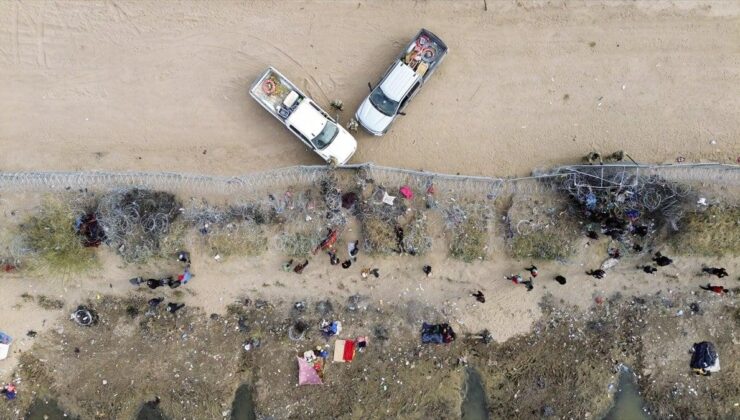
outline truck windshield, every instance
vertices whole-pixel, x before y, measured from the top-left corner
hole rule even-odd
[[[380,88],[381,87],[376,87],[372,92],[369,98],[371,103],[376,107],[379,111],[387,116],[394,116],[398,109],[399,103],[388,98]]]
[[[337,135],[339,130],[337,126],[332,122],[327,120],[326,124],[323,129],[313,140],[314,145],[319,149],[323,149],[329,145],[334,139]]]

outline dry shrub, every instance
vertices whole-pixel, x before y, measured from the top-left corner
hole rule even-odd
[[[93,249],[84,247],[80,236],[74,231],[76,211],[70,202],[57,198],[44,199],[38,214],[30,217],[27,221],[20,226],[20,233],[24,246],[33,253],[28,265],[33,269],[39,269],[54,274],[60,274],[64,275],[84,272],[98,266],[98,261]]]
[[[714,205],[701,212],[694,212],[686,215],[681,228],[670,239],[670,243],[677,253],[684,254],[693,254],[707,256],[714,256],[737,255],[740,251],[740,207],[730,207]]]
[[[292,257],[306,257],[310,255],[314,249],[321,242],[321,237],[318,232],[309,230],[302,230],[304,231],[292,232],[284,232],[278,237],[277,244],[279,250],[285,255]]]
[[[369,217],[362,220],[362,227],[364,242],[364,246],[366,251],[371,254],[376,254],[385,255],[393,253],[397,248],[397,242],[394,225],[375,217]]]
[[[159,240],[159,244],[157,256],[164,258],[169,258],[181,251],[189,248],[187,239],[189,231],[189,228],[185,221],[181,220],[177,220],[170,225],[167,233]]]
[[[557,233],[552,230],[541,230],[525,235],[517,235],[512,238],[511,245],[511,253],[514,258],[521,259],[561,260],[569,257],[574,254],[575,248],[572,242],[572,238],[567,237],[563,232]]]
[[[59,299],[54,298],[44,295],[39,295],[37,298],[37,304],[42,308],[48,310],[61,310],[64,306],[64,301]]]
[[[450,255],[454,258],[467,262],[471,262],[477,260],[482,260],[486,258],[488,249],[488,232],[486,222],[482,219],[470,217],[454,228],[450,244]]]
[[[210,249],[213,256],[218,255],[223,257],[236,256],[255,256],[264,253],[267,249],[267,239],[262,229],[254,223],[248,222],[243,222],[239,223],[229,223],[222,227],[217,227],[204,236],[206,246]]]
[[[403,243],[405,251],[413,255],[423,255],[431,249],[432,245],[432,239],[429,233],[428,223],[426,217],[423,215],[418,215],[404,227],[404,234]]]

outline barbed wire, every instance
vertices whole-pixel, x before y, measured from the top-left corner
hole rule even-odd
[[[632,164],[572,165],[558,167],[545,171],[535,171],[533,176],[510,178],[456,175],[381,166],[370,163],[368,164],[350,165],[334,169],[324,166],[295,166],[257,173],[231,177],[178,173],[128,172],[8,172],[0,173],[0,190],[75,190],[88,188],[103,189],[126,188],[143,188],[194,193],[227,194],[259,190],[270,190],[291,185],[303,185],[316,183],[329,172],[364,171],[364,178],[370,178],[385,184],[406,184],[425,189],[432,184],[436,189],[451,193],[481,193],[492,199],[502,193],[539,193],[546,186],[535,181],[580,171],[621,169],[625,173],[636,171],[644,175],[658,175],[665,179],[680,181],[709,181],[726,185],[740,185],[740,165],[715,164],[636,165]],[[607,182],[614,182],[602,177]]]

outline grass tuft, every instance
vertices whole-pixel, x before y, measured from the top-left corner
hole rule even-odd
[[[474,217],[470,217],[454,228],[450,243],[450,256],[465,262],[471,262],[477,260],[483,260],[487,257],[488,245],[488,233],[485,221]]]
[[[23,243],[33,253],[29,264],[29,268],[46,271],[51,274],[64,275],[81,273],[97,267],[98,261],[93,249],[84,247],[80,237],[74,230],[76,213],[71,204],[61,199],[48,199],[43,202],[37,215],[32,216],[20,226],[20,233]]]
[[[730,207],[714,205],[703,211],[690,213],[685,216],[683,223],[678,232],[674,233],[668,240],[676,253],[687,255],[692,254],[706,256],[714,256],[737,255],[740,251],[740,207]]]
[[[229,223],[222,227],[217,228],[208,233],[205,237],[205,245],[209,248],[212,255],[219,255],[223,257],[236,256],[255,256],[264,253],[267,249],[267,239],[262,229],[254,223],[250,222],[242,222],[240,223]]]

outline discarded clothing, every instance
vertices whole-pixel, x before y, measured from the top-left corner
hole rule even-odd
[[[346,209],[349,209],[354,206],[357,200],[357,195],[353,192],[349,192],[342,195],[342,207]]]
[[[402,186],[399,190],[400,194],[406,199],[412,199],[414,194],[413,193],[413,192],[409,186]]]
[[[716,351],[714,344],[710,342],[705,341],[698,343],[694,343],[692,349],[692,355],[690,363],[690,367],[693,369],[703,371],[699,373],[710,372],[716,372],[720,370],[719,356]]]
[[[320,376],[322,372],[316,369],[315,365],[311,365],[305,358],[297,357],[299,372],[298,385],[319,385],[323,383],[321,376]]]
[[[334,348],[334,353],[333,362],[351,362],[355,355],[355,342],[350,340],[336,340]]]
[[[326,336],[326,337],[330,337],[336,335],[340,333],[342,329],[342,326],[340,321],[333,321],[330,323],[322,325],[322,334]]]
[[[422,326],[421,335],[422,343],[428,344],[429,343],[439,344],[446,343],[450,343],[456,339],[456,335],[453,329],[447,324],[429,324],[424,322]]]
[[[9,352],[10,345],[12,341],[12,337],[2,332],[0,332],[0,360],[2,360],[6,359]]]

